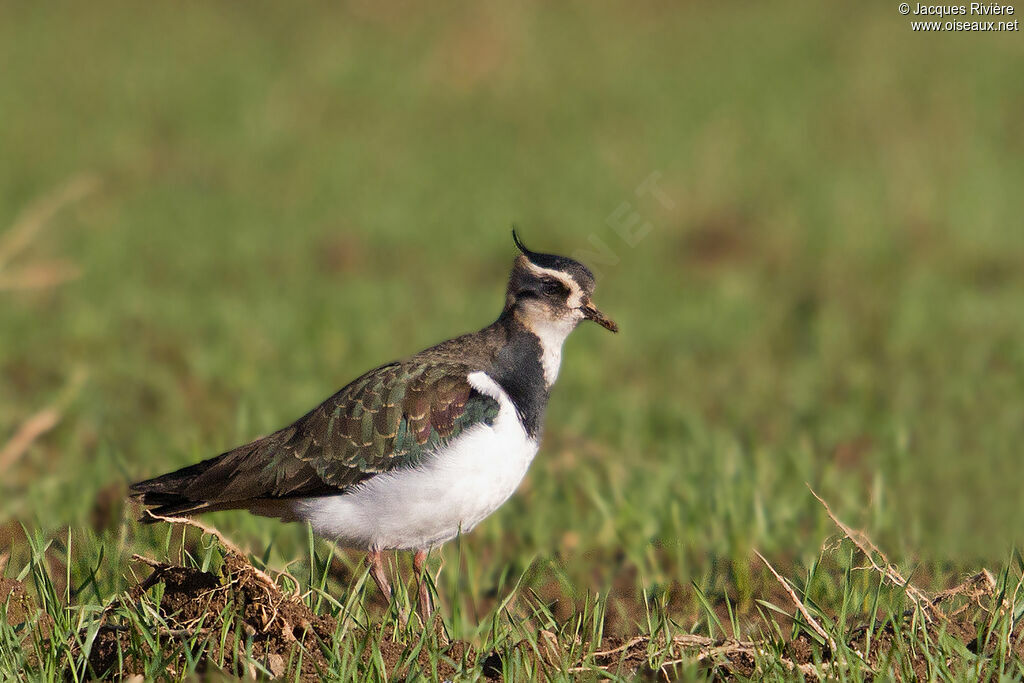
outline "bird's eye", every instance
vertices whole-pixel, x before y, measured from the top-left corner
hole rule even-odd
[[[564,283],[552,278],[544,278],[542,281],[543,293],[554,296],[564,296],[568,294],[568,289]]]

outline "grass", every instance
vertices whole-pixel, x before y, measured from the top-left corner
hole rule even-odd
[[[621,324],[620,336],[584,327],[568,342],[541,452],[519,493],[476,531],[432,556],[446,635],[494,658],[509,678],[630,676],[639,663],[685,678],[721,672],[673,640],[685,635],[758,640],[758,670],[789,678],[784,642],[821,637],[794,615],[796,607],[752,551],[759,548],[837,644],[852,643],[859,626],[892,644],[892,660],[845,664],[837,677],[1021,678],[1015,639],[1023,518],[1015,467],[1024,437],[1024,230],[1024,151],[1019,133],[1024,53],[1018,34],[914,34],[893,7],[715,6],[451,6],[433,9],[318,4],[296,12],[269,3],[146,8],[116,1],[98,6],[7,3],[0,8],[0,150],[0,560],[5,578],[23,579],[29,614],[0,620],[0,677],[86,678],[83,649],[104,610],[139,638],[130,645],[150,675],[178,679],[200,664],[206,636],[185,639],[174,652],[152,647],[161,626],[159,584],[133,603],[123,599],[150,571],[131,556],[220,571],[224,551],[207,536],[135,524],[125,484],[183,465],[284,425],[367,368],[489,322],[499,310],[515,222],[532,249],[584,253],[600,273],[597,303]],[[310,540],[305,529],[231,512],[206,518],[272,574],[288,569],[310,609],[348,629],[324,651],[331,675],[388,678],[420,647],[427,670],[446,657],[436,631],[404,632],[365,584],[359,557]],[[881,581],[808,491],[807,482],[853,527],[864,529],[912,584],[933,596],[988,567],[996,585],[971,617],[974,641],[925,627],[903,589]],[[594,653],[642,635],[621,666]],[[214,663],[237,675],[267,662],[233,657]],[[637,189],[652,178],[663,195]],[[464,675],[484,675],[479,660]]]

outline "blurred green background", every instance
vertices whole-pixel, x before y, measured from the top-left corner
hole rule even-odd
[[[689,584],[749,599],[753,546],[785,563],[811,562],[833,530],[805,481],[890,553],[936,583],[981,563],[1004,561],[1024,530],[1019,466],[1024,435],[1024,48],[1020,33],[913,33],[894,3],[469,4],[426,7],[413,3],[5,3],[0,17],[0,445],[47,405],[55,426],[0,464],[0,543],[19,553],[20,524],[60,536],[69,525],[91,555],[104,543],[107,587],[126,580],[117,560],[157,544],[166,532],[136,527],[125,483],[193,462],[290,422],[364,370],[490,322],[500,311],[515,223],[533,250],[600,253],[597,302],[622,325],[618,337],[584,326],[569,340],[540,455],[518,495],[462,543],[474,589],[484,594],[501,573],[543,558],[535,585],[577,594],[606,589],[628,602],[644,587]],[[273,547],[269,562],[279,567],[303,554],[304,528],[221,512],[211,521],[245,548]],[[633,216],[644,235],[631,246],[613,227]],[[664,198],[637,189],[653,178]]]

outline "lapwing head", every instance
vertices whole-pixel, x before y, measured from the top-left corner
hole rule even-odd
[[[595,286],[594,276],[586,266],[571,258],[534,252],[526,248],[513,229],[513,240],[520,253],[515,260],[507,289],[505,310],[514,313],[527,328],[536,331],[553,328],[571,330],[583,320],[590,320],[613,332],[619,331],[617,324],[601,312],[593,303],[591,299]]]

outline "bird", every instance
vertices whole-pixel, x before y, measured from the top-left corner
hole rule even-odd
[[[418,612],[426,625],[434,609],[423,576],[429,551],[469,531],[503,504],[518,487],[538,451],[550,392],[560,370],[563,342],[582,321],[591,321],[614,333],[619,326],[593,304],[594,274],[573,258],[529,251],[513,228],[513,244],[517,247],[500,315],[492,324],[366,372],[287,427],[201,462],[131,485],[130,492],[144,507],[142,523],[227,509],[241,509],[287,522],[308,522],[314,533],[342,547],[365,551],[370,575],[389,604],[393,595],[382,557],[388,551],[412,551],[414,570],[419,578]]]

